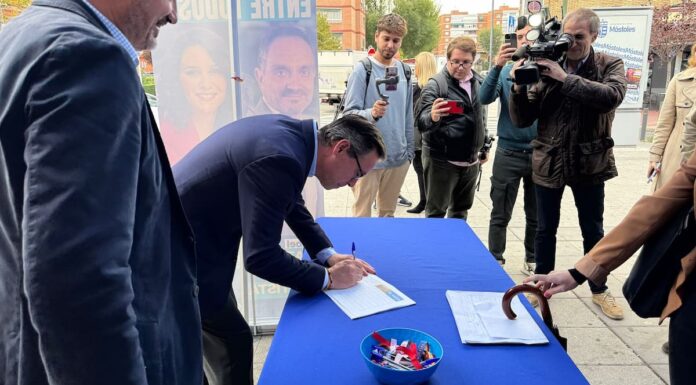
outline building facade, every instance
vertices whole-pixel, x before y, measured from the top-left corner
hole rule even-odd
[[[317,0],[317,12],[325,15],[330,25],[332,34],[340,40],[342,45],[342,49],[353,50],[366,50],[365,21],[365,14],[363,1],[359,0]]]

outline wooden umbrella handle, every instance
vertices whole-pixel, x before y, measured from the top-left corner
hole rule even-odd
[[[503,296],[502,305],[503,311],[508,318],[512,320],[516,318],[516,315],[511,307],[511,300],[518,294],[525,292],[535,295],[539,301],[539,304],[544,322],[549,328],[553,328],[553,321],[547,299],[544,296],[540,289],[534,286],[526,284],[521,284],[513,287],[506,291]]]

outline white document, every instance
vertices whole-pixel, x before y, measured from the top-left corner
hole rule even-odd
[[[504,293],[492,292],[481,292],[455,291],[447,290],[446,296],[451,308],[461,339],[462,343],[479,344],[547,344],[548,340],[527,310],[516,296],[511,301],[512,309],[518,317],[514,320],[509,320],[502,311],[502,298]]]
[[[347,289],[323,291],[329,298],[352,319],[355,319],[382,312],[393,309],[414,305],[415,302],[390,284],[375,275],[369,274],[355,286]]]

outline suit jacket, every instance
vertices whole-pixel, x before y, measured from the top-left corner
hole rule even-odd
[[[131,58],[81,0],[34,0],[32,6],[6,26],[0,36],[0,230],[0,381],[4,385],[59,385],[201,384],[202,378],[200,323],[196,294],[193,238],[180,205],[166,156]]]
[[[696,155],[692,155],[688,162],[684,165],[668,180],[666,184],[650,196],[644,196],[634,205],[622,222],[597,243],[593,249],[575,265],[576,269],[595,283],[600,285],[606,282],[608,274],[632,256],[654,232],[667,222],[670,217],[679,213],[681,208],[687,205],[696,203]],[[661,320],[673,313],[682,305],[682,296],[694,294],[682,292],[686,279],[693,279],[692,275],[696,266],[696,240],[693,249],[681,258],[681,269],[670,292],[666,306],[662,314]]]
[[[223,307],[227,299],[234,273],[240,239],[243,238],[243,250],[245,269],[264,279],[308,294],[322,290],[326,269],[318,264],[300,260],[285,252],[279,245],[283,223],[285,220],[312,257],[332,244],[305,207],[301,193],[315,155],[314,120],[297,120],[281,115],[262,115],[239,120],[221,128],[197,146],[174,167],[174,175],[185,210],[196,235],[201,312],[204,319],[211,317]]]

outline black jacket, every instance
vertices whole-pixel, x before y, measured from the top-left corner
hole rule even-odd
[[[423,152],[436,159],[451,161],[473,162],[477,159],[478,153],[483,145],[485,136],[485,114],[478,98],[478,91],[483,79],[475,72],[471,81],[471,98],[459,85],[459,81],[451,76],[445,67],[442,71],[430,79],[422,91],[418,117],[418,126],[423,138]],[[441,92],[436,77],[444,78],[447,85],[446,98],[450,100],[458,100],[463,101],[464,109],[464,115],[451,115],[443,117],[437,122],[433,122],[430,116],[433,102],[440,97],[445,97],[445,92]]]

